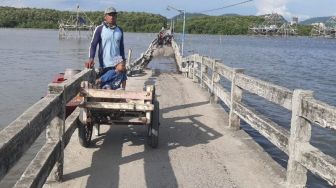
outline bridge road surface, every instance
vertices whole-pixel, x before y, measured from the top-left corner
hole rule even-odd
[[[113,126],[101,125],[101,137],[93,136],[93,143],[90,148],[84,148],[79,145],[77,129],[65,150],[64,183],[57,183],[49,179],[43,187],[62,188],[66,187],[73,188],[99,188],[122,187],[128,188],[149,187],[157,188],[168,187],[198,187],[202,188],[209,187],[253,187],[278,188],[284,186],[285,171],[258,145],[253,141],[249,135],[242,130],[238,131],[233,131],[228,128],[228,114],[217,104],[209,104],[208,93],[191,80],[179,74],[169,73],[152,74],[151,70],[146,70],[146,74],[129,78],[127,85],[127,90],[142,90],[145,84],[155,83],[158,101],[160,102],[160,115],[161,121],[159,143],[158,149],[152,149],[146,145],[146,130],[144,126],[137,126],[117,125]]]

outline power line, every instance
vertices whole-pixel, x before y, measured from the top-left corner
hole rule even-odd
[[[214,11],[220,10],[231,7],[243,4],[254,1],[252,0],[249,0],[245,1],[229,5],[227,5],[223,7],[212,9],[207,10],[199,12],[202,13]]]

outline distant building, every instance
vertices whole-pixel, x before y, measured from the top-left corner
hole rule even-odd
[[[298,25],[299,23],[299,18],[297,17],[293,17],[291,23],[292,27],[294,25]]]

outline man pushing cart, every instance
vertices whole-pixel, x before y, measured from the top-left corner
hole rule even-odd
[[[78,129],[79,142],[82,146],[89,147],[91,140],[93,128],[95,128],[97,137],[99,134],[101,124],[113,125],[114,124],[132,124],[145,125],[147,129],[148,144],[155,149],[158,145],[159,129],[159,103],[155,97],[155,86],[146,86],[145,91],[131,91],[125,90],[127,77],[125,67],[125,58],[123,38],[123,30],[116,24],[117,12],[112,6],[105,10],[104,23],[96,28],[91,44],[90,51],[90,59],[85,63],[86,68],[94,68],[94,60],[97,46],[99,45],[98,51],[99,67],[99,72],[96,81],[92,84],[86,81],[81,83],[81,95],[84,99],[80,105],[81,111],[79,118],[80,122]]]

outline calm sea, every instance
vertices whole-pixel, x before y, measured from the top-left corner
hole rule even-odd
[[[299,37],[292,37],[288,38],[274,37],[230,36],[196,35],[187,35],[185,46],[185,54],[198,53],[223,60],[226,65],[233,67],[246,69],[246,74],[292,89],[298,88],[311,90],[315,91],[315,98],[336,106],[336,40]],[[54,30],[12,29],[0,29],[0,112],[0,130],[6,126],[29,107],[46,94],[47,86],[56,74],[68,68],[82,69],[84,63],[88,57],[89,39],[75,40],[58,40],[58,31]],[[245,102],[284,127],[289,128],[290,122],[290,112],[253,95],[246,93],[244,97]],[[326,153],[336,157],[336,136],[335,132],[314,127],[313,132],[312,144],[320,148]],[[145,51],[156,34],[145,34],[125,33],[125,49],[133,48],[133,57],[136,58]],[[244,124],[244,129],[272,155],[281,165],[286,166],[287,157],[250,127]],[[319,179],[311,176],[309,180],[309,187],[327,187]],[[230,88],[224,80],[225,87]]]

